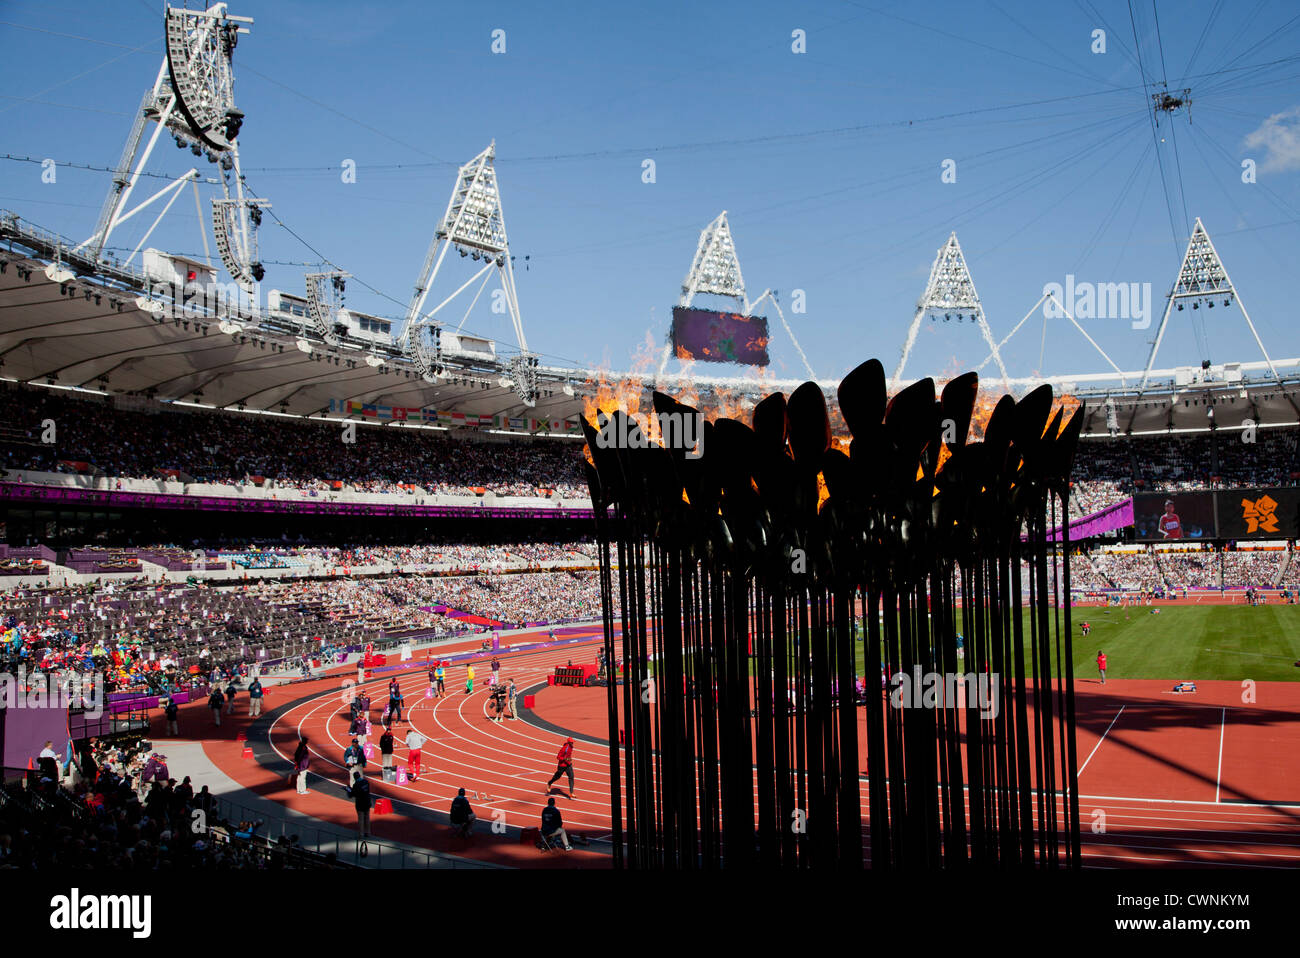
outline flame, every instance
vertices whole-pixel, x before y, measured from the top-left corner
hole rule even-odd
[[[703,391],[689,378],[694,362],[688,359],[677,374],[664,380],[657,380],[652,369],[659,353],[648,331],[645,341],[636,352],[633,372],[617,378],[602,369],[595,381],[588,381],[583,399],[583,416],[594,426],[598,425],[597,414],[602,411],[608,416],[618,409],[638,421],[653,443],[662,441],[650,398],[651,389],[657,388],[701,412],[707,422],[729,417],[751,424],[754,401],[749,395],[719,387],[708,387]],[[994,390],[981,390],[977,395],[966,440],[975,442],[984,440],[990,419],[1002,394]],[[851,436],[836,401],[831,396],[828,400],[828,413],[832,431],[831,446],[849,455]],[[1062,429],[1080,403],[1079,399],[1067,393],[1054,396],[1051,415],[1062,409]],[[818,474],[819,508],[830,496],[823,475]],[[937,468],[941,470],[952,455],[946,444],[939,449]],[[759,383],[774,375],[770,369],[758,369],[756,378]],[[935,393],[940,393],[946,382],[937,381]],[[587,460],[592,461],[590,450],[584,449]],[[918,480],[924,474],[918,467]]]

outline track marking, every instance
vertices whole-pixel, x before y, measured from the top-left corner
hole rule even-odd
[[[1119,710],[1114,717],[1088,757],[1084,764],[1077,773],[1076,778],[1082,775],[1092,758],[1100,747],[1108,733],[1127,706],[1121,706]]]
[[[1226,726],[1226,708],[1223,708],[1221,716],[1221,733],[1219,746],[1218,767],[1216,774],[1216,784],[1215,803],[1219,802],[1220,793],[1223,749],[1225,728]]]

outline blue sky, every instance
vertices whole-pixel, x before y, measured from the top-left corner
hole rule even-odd
[[[751,296],[774,287],[818,376],[837,377],[872,355],[892,369],[937,248],[956,229],[996,338],[1004,336],[1053,281],[1151,283],[1153,326],[1135,331],[1128,319],[1094,319],[1084,324],[1123,369],[1142,368],[1192,220],[1202,217],[1272,355],[1300,356],[1292,279],[1300,237],[1300,17],[1293,3],[1060,2],[870,3],[443,4],[242,0],[230,11],[257,20],[235,53],[236,102],[247,115],[239,143],[249,187],[272,202],[276,217],[327,259],[354,273],[348,305],[382,315],[401,316],[459,166],[495,138],[505,214],[518,269],[518,289],[530,346],[548,359],[629,368],[647,342],[661,346],[702,226],[726,208]],[[0,153],[101,167],[116,163],[136,107],[162,61],[161,4],[137,0],[91,3],[1,2]],[[0,159],[0,207],[79,241],[91,232],[110,177],[61,165],[54,184],[42,183],[39,164]],[[1237,310],[1175,313],[1158,365],[1260,358]],[[1003,353],[1013,374],[1103,371],[1105,362],[1060,318],[1045,324],[1040,310]],[[907,370],[941,375],[975,365],[986,353],[970,325],[926,323]],[[301,292],[303,272],[320,257],[269,218],[260,236],[269,287]],[[150,245],[201,253],[192,198],[178,202]],[[1191,89],[1192,107],[1153,126],[1145,78]],[[801,377],[803,368],[770,309],[774,373]],[[176,176],[194,159],[162,139],[150,169]],[[466,328],[510,341],[510,324],[480,304]],[[454,260],[438,282],[445,295],[471,275]],[[1255,160],[1257,182],[1242,183],[1242,160]],[[356,183],[342,183],[341,163],[356,161]],[[804,290],[806,313],[790,312],[793,290]],[[505,30],[506,53],[491,52],[494,29]],[[113,240],[133,247],[139,234],[124,226]],[[792,31],[805,31],[806,53],[793,53]],[[1106,31],[1106,53],[1091,52],[1096,29]],[[643,160],[655,160],[655,183],[642,182]],[[956,182],[941,182],[944,160],[955,161]]]

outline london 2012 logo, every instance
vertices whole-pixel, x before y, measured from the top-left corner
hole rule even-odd
[[[1252,534],[1261,531],[1272,533],[1278,532],[1279,522],[1276,512],[1278,503],[1268,495],[1265,494],[1254,500],[1244,498],[1240,501],[1243,509],[1242,516],[1247,525],[1246,534]]]

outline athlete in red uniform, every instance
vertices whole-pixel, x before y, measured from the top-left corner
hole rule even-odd
[[[1097,659],[1097,664],[1101,678],[1101,683],[1105,684],[1106,680],[1107,658],[1103,651],[1098,650]]]
[[[574,774],[572,761],[573,743],[573,738],[569,737],[560,749],[557,755],[557,769],[546,785],[545,792],[549,794],[552,784],[563,775],[567,774],[569,785],[569,799],[575,794],[574,787]]]
[[[1184,537],[1183,529],[1179,517],[1174,511],[1174,505],[1173,500],[1167,500],[1165,504],[1166,511],[1160,518],[1158,525],[1159,531],[1164,538],[1177,539]]]

